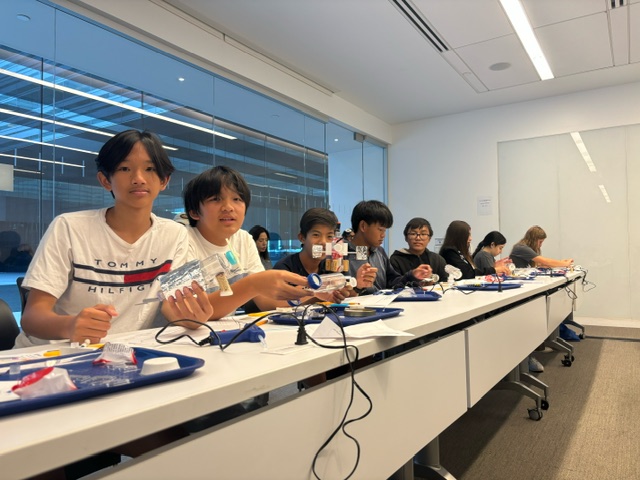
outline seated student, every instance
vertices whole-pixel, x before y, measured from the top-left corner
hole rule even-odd
[[[368,251],[368,260],[357,260],[354,255],[349,257],[349,273],[355,277],[358,270],[363,265],[375,269],[376,276],[373,286],[362,289],[355,288],[361,294],[373,293],[379,289],[398,288],[431,277],[432,273],[431,265],[421,265],[403,274],[398,273],[392,265],[386,252],[381,246],[384,240],[387,228],[391,227],[393,223],[393,215],[385,204],[376,200],[360,201],[354,208],[351,215],[352,229],[354,233],[353,241],[349,242],[350,251],[355,251],[355,246],[366,246]]]
[[[312,273],[322,274],[331,273],[325,269],[325,257],[313,258],[313,245],[324,245],[333,241],[338,221],[336,215],[331,211],[325,208],[311,208],[304,213],[300,221],[300,231],[298,238],[302,244],[302,251],[287,256],[278,261],[274,267],[275,270],[284,270],[296,273],[305,277]],[[350,286],[339,290],[300,299],[301,303],[313,303],[319,301],[330,301],[338,304],[347,297],[358,295]],[[339,368],[326,373],[322,373],[303,380],[301,383],[306,389],[326,381],[327,377],[332,378],[346,372],[346,368]],[[358,282],[357,287],[364,288],[372,286],[375,275],[375,269],[370,269],[367,265],[363,265],[357,270],[356,278]],[[361,361],[359,365],[366,364]]]
[[[573,263],[573,259],[566,259],[558,260],[541,256],[541,247],[547,236],[545,231],[540,226],[531,226],[527,231],[522,239],[513,246],[510,257],[517,268],[538,267],[570,267]]]
[[[450,223],[446,231],[444,240],[440,250],[440,255],[445,259],[447,263],[459,269],[462,273],[462,279],[472,279],[476,276],[498,273],[507,273],[509,269],[505,266],[501,266],[491,267],[484,269],[477,268],[472,259],[469,248],[472,240],[471,232],[471,228],[467,222],[457,220]]]
[[[506,238],[498,231],[490,231],[478,245],[473,255],[473,261],[477,269],[484,272],[490,273],[493,268],[494,272],[508,274],[509,273],[508,265],[511,261],[509,257],[496,261],[495,257],[501,254],[506,243]]]
[[[196,283],[171,297],[160,306],[159,302],[142,303],[145,299],[157,296],[159,285],[155,280],[161,275],[184,264],[188,257],[186,228],[176,222],[155,216],[152,212],[153,201],[164,190],[174,169],[158,137],[152,133],[127,130],[116,135],[106,142],[96,159],[99,183],[114,197],[114,205],[108,208],[63,214],[54,219],[39,246],[22,285],[30,290],[21,323],[23,330],[16,340],[15,347],[24,347],[68,338],[73,342],[97,343],[108,334],[143,329],[162,325],[165,321],[192,320],[205,323],[212,316],[223,316],[239,305],[234,303],[247,300],[261,293],[267,293],[275,297],[298,298],[303,292],[298,286],[307,284],[295,276],[272,275],[269,281],[254,279],[244,282],[233,292],[237,294],[220,301],[214,293],[207,297]],[[194,329],[198,327],[197,323],[185,322],[183,326]]]
[[[399,273],[403,274],[417,267],[422,264],[426,265],[430,265],[434,274],[438,275],[440,281],[448,281],[448,275],[445,270],[446,262],[443,257],[436,253],[429,251],[427,247],[432,237],[433,233],[432,227],[426,219],[419,217],[415,217],[407,223],[403,232],[408,248],[397,250],[391,255],[390,260],[391,264]]]
[[[540,226],[533,226],[527,230],[524,236],[513,248],[510,256],[517,268],[540,267],[570,267],[573,263],[573,259],[562,259],[560,260],[541,256],[541,247],[547,236],[545,231]],[[560,326],[560,337],[569,341],[580,341],[579,336],[572,330],[562,323]],[[538,363],[539,368],[532,371],[540,371],[542,365]],[[569,317],[571,319],[572,313]]]
[[[249,233],[253,238],[260,257],[262,263],[265,270],[273,268],[272,262],[270,258],[268,246],[269,246],[270,236],[268,232],[264,226],[256,225],[250,229]]]
[[[98,182],[114,197],[114,205],[108,208],[62,214],[54,219],[39,245],[22,285],[31,290],[21,321],[23,330],[16,340],[16,348],[48,343],[52,340],[69,339],[73,342],[97,343],[108,334],[150,328],[158,319],[160,302],[142,303],[144,299],[156,296],[159,286],[155,278],[181,265],[187,260],[187,238],[185,228],[173,221],[157,217],[151,212],[154,200],[167,185],[174,169],[158,137],[151,133],[128,130],[116,135],[104,144],[96,158]],[[173,299],[173,303],[163,302],[163,311],[170,320],[187,319],[205,321],[212,315],[212,307],[199,286],[194,284],[193,290],[186,288]]]
[[[573,263],[573,259],[568,259],[558,260],[541,256],[541,246],[547,236],[545,231],[540,226],[531,226],[527,231],[522,239],[513,246],[510,257],[517,268],[540,267],[570,267]],[[538,373],[544,371],[543,365],[535,357],[529,356],[529,371]],[[564,326],[568,331],[568,327]],[[571,337],[572,341],[575,338]]]
[[[209,299],[215,307],[212,319],[218,319],[232,312],[236,308],[242,305],[248,313],[271,309],[275,301],[299,298],[307,293],[293,285],[307,285],[306,280],[286,272],[265,271],[261,261],[254,241],[249,233],[241,229],[251,198],[250,189],[240,173],[226,166],[218,166],[207,170],[195,177],[188,183],[183,192],[183,198],[190,225],[187,229],[189,250],[189,259],[204,259],[214,254],[225,254],[230,248],[237,254],[239,262],[245,273],[229,280],[233,285],[233,296],[221,296],[219,291],[210,294]]]
[[[114,205],[108,208],[62,214],[53,220],[38,247],[22,285],[30,290],[22,319],[22,331],[16,340],[15,348],[49,343],[53,340],[68,339],[73,342],[98,343],[108,334],[138,330],[158,326],[162,319],[159,309],[168,321],[193,320],[205,323],[213,314],[212,302],[216,295],[207,296],[196,281],[162,303],[156,302],[142,303],[145,299],[155,297],[159,289],[158,277],[182,265],[187,259],[187,230],[177,222],[155,216],[151,210],[157,195],[166,188],[174,168],[158,137],[152,133],[127,130],[114,136],[103,145],[96,159],[98,181],[114,197]],[[293,285],[306,285],[297,275],[284,276],[282,271],[270,282],[262,282],[258,279],[240,284],[234,299],[226,302],[241,301],[264,292],[297,299],[303,291]],[[181,427],[173,427],[120,446],[116,450],[129,456],[136,456],[187,435]],[[41,478],[65,478],[64,467],[45,473]],[[186,322],[184,327],[197,328],[197,324]]]
[[[313,258],[313,245],[324,245],[333,241],[338,220],[333,212],[324,208],[311,208],[304,213],[300,221],[300,230],[298,238],[302,244],[302,251],[286,256],[277,262],[273,269],[284,270],[296,273],[305,277],[312,273],[324,274],[329,272],[325,267],[325,257]],[[357,295],[351,288],[344,288],[334,292],[304,299],[307,303],[315,300],[341,302],[344,298]],[[364,265],[357,270],[356,279],[360,288],[371,287],[376,273]]]

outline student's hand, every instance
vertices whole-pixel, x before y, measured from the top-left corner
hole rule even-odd
[[[507,258],[505,258],[495,261],[495,267],[503,265],[508,267],[508,264],[513,262],[511,260],[508,256]]]
[[[572,259],[564,259],[560,262],[562,262],[562,266],[566,267],[570,267],[574,262],[574,260]]]
[[[421,280],[427,279],[431,277],[433,272],[431,266],[427,264],[421,264],[413,270],[412,269],[412,274],[416,279]]]
[[[84,343],[88,339],[90,344],[99,343],[102,338],[106,337],[107,333],[111,326],[111,319],[118,314],[114,306],[110,305],[99,304],[82,310],[74,317],[70,341],[73,342]]]
[[[378,268],[372,267],[369,263],[365,263],[359,267],[356,273],[357,288],[361,289],[366,288],[372,287],[376,277]]]
[[[347,289],[338,289],[328,292],[323,292],[314,294],[315,298],[321,302],[340,303],[344,300],[345,296],[342,291]]]
[[[204,289],[194,280],[190,288],[186,287],[182,291],[178,290],[164,302],[163,308],[163,312],[169,321],[191,329],[197,329],[200,325],[194,322],[205,323],[213,316],[213,308]],[[181,323],[180,320],[194,320],[195,322],[188,321]]]
[[[252,274],[245,278],[251,282],[253,290],[257,295],[261,295],[269,297],[274,300],[292,300],[311,295],[309,291],[301,287],[309,287],[307,278],[289,271],[272,269],[262,272]]]
[[[496,262],[494,266],[495,269],[497,274],[500,274],[509,275],[511,272],[508,266],[503,264],[504,265],[498,265],[498,262]]]

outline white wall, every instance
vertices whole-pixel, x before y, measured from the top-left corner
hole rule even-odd
[[[498,168],[498,143],[515,140],[640,123],[640,82],[622,86],[454,115],[397,126],[394,132],[394,143],[389,150],[388,186],[389,206],[394,213],[395,223],[390,235],[390,251],[406,246],[401,233],[407,220],[416,216],[426,217],[432,223],[435,237],[442,237],[450,221],[461,218],[472,226],[473,246],[489,231],[500,228],[508,237],[507,254],[524,233],[525,228],[519,225],[521,233],[513,233],[516,229],[500,224]],[[638,318],[639,302],[629,298],[638,283],[624,270],[633,266],[638,250],[633,244],[640,222],[629,216],[629,248],[607,249],[612,233],[605,218],[598,218],[600,210],[581,211],[571,216],[551,199],[556,193],[558,181],[572,182],[571,178],[536,176],[536,160],[542,166],[545,160],[532,154],[522,161],[522,168],[512,170],[508,179],[502,178],[504,198],[516,184],[523,195],[539,195],[544,208],[538,203],[535,210],[545,212],[544,219],[532,209],[530,218],[526,219],[527,211],[522,212],[525,225],[550,223],[547,231],[560,231],[557,225],[548,219],[583,232],[572,239],[549,239],[543,247],[543,255],[554,258],[574,258],[576,263],[593,270],[588,279],[602,285],[593,292],[577,311],[581,316],[619,318]],[[575,242],[599,242],[604,246],[593,259],[583,252],[580,259],[573,253],[586,250],[577,248]],[[490,215],[479,215],[478,209],[478,197],[492,199]],[[572,209],[587,208],[577,198]],[[626,234],[616,239],[617,244],[626,245]],[[637,159],[630,158],[630,169],[636,165]],[[617,156],[602,155],[614,162]],[[629,196],[630,208],[636,197]],[[627,174],[623,167],[622,175],[626,180]],[[610,274],[598,276],[600,270]],[[615,192],[620,196],[622,192],[619,187]],[[582,217],[580,226],[575,222]]]
[[[471,226],[474,246],[488,231],[499,228],[498,187],[498,142],[614,126],[640,123],[640,82],[622,86],[481,110],[400,125],[394,128],[394,141],[388,152],[388,191],[389,205],[394,213],[394,226],[390,233],[390,250],[405,247],[401,232],[409,218],[420,216],[427,218],[434,228],[434,237],[442,237],[449,223],[456,219],[466,220]],[[492,197],[492,211],[491,215],[478,215],[477,201],[479,197]],[[521,178],[512,179],[525,185],[534,185],[534,176],[529,172],[522,172]],[[547,251],[545,255],[564,258],[562,252]],[[538,187],[543,188],[545,179],[539,179]]]

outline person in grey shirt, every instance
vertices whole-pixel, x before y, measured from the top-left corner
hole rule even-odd
[[[511,252],[510,257],[517,268],[538,267],[570,267],[573,263],[573,259],[565,259],[559,260],[541,256],[541,246],[547,236],[545,231],[540,226],[533,226],[527,230],[524,237],[519,242],[515,244]]]
[[[505,274],[510,273],[507,264],[510,263],[510,258],[506,258],[496,261],[495,257],[501,254],[506,243],[506,238],[498,231],[490,231],[478,245],[473,255],[473,261],[477,269],[484,274],[504,273]]]

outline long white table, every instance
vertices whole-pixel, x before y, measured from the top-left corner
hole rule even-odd
[[[395,472],[481,398],[498,381],[548,336],[548,293],[580,276],[574,273],[569,277],[543,277],[520,288],[501,292],[477,292],[468,295],[450,290],[438,302],[395,302],[392,306],[406,309],[402,315],[384,321],[393,328],[412,333],[416,337],[388,337],[353,341],[364,358],[425,336],[424,344],[359,370],[355,377],[374,402],[372,414],[348,429],[361,442],[361,459],[353,478],[386,478]],[[306,348],[287,356],[263,354],[260,344],[240,343],[222,352],[217,348],[176,345],[161,347],[172,352],[203,358],[206,365],[187,378],[46,409],[0,418],[0,466],[4,478],[25,478],[198,417],[342,365],[345,355],[336,349]],[[310,468],[316,451],[339,422],[347,406],[350,378],[338,378],[124,463],[95,477],[123,478],[263,478],[292,479],[313,478]],[[316,467],[321,478],[342,478],[350,471],[355,460],[355,446],[340,435],[321,456]],[[294,344],[296,328],[267,328],[269,348]],[[365,410],[365,401],[357,394],[350,418]],[[500,311],[473,325],[467,321]],[[446,329],[452,332],[438,339],[436,334]]]

